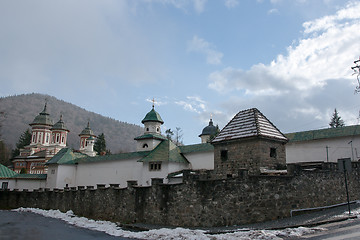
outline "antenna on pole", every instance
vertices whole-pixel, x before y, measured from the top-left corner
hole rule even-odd
[[[354,63],[356,65],[350,68],[354,71],[353,75],[356,74],[357,74],[357,78],[358,84],[355,88],[354,94],[355,93],[360,93],[360,82],[359,78],[360,74],[360,58],[359,56],[359,60],[355,60]]]

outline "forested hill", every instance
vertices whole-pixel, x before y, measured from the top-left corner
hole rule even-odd
[[[107,147],[113,153],[135,151],[136,145],[133,137],[140,136],[144,131],[140,126],[123,122],[91,112],[72,104],[47,95],[33,93],[0,98],[0,112],[5,112],[5,117],[2,121],[2,127],[1,131],[2,137],[6,144],[14,148],[20,136],[27,128],[32,129],[29,125],[39,113],[43,110],[46,98],[47,100],[47,111],[55,124],[60,119],[60,112],[63,116],[63,120],[70,131],[68,135],[68,146],[75,149],[79,148],[79,134],[87,125],[88,120],[90,120],[90,126],[96,136],[104,132]]]

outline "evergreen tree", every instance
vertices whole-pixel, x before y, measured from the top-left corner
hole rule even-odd
[[[215,133],[210,135],[210,137],[209,142],[211,142],[214,138],[215,140],[215,138],[220,132],[219,126],[217,124],[216,127],[216,132]]]
[[[339,115],[336,108],[335,109],[333,115],[331,119],[331,123],[330,121],[329,125],[332,129],[333,128],[343,127],[345,126],[344,122]]]
[[[172,140],[174,133],[170,128],[165,131],[167,139],[170,140]]]
[[[24,146],[30,145],[31,141],[31,137],[32,137],[31,133],[29,129],[26,130],[26,131],[22,133],[19,139],[17,145],[16,143],[16,147],[12,152],[12,157],[15,157],[19,155],[20,153],[20,149],[23,148],[24,148]]]
[[[101,133],[97,138],[94,145],[94,151],[95,151],[100,155],[104,153],[107,155],[112,154],[109,152],[111,151],[106,149],[106,142],[105,138],[104,133]]]

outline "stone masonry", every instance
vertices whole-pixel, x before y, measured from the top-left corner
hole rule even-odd
[[[27,191],[0,191],[0,209],[11,209],[21,207],[29,207],[47,209],[58,209],[62,211],[73,210],[75,214],[95,219],[107,220],[124,223],[142,223],[190,227],[206,227],[238,225],[277,219],[290,216],[290,210],[297,209],[323,206],[345,202],[346,198],[343,173],[336,170],[336,164],[323,164],[322,169],[314,171],[302,170],[293,165],[289,175],[270,176],[266,175],[251,175],[246,170],[238,172],[237,177],[222,179],[206,179],[208,175],[194,174],[189,171],[184,171],[184,183],[171,185],[161,183],[162,179],[153,179],[152,187],[137,187],[134,182],[130,182],[127,188],[121,189],[115,186],[108,188],[101,186],[96,189],[83,187],[61,190],[49,191],[45,189],[31,192]],[[353,170],[349,175],[349,191],[351,200],[357,200],[360,196],[360,163],[353,162]]]

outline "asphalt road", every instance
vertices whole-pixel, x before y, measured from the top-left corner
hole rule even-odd
[[[102,232],[90,230],[73,226],[68,224],[62,220],[45,217],[37,214],[26,212],[22,212],[4,211],[0,210],[0,240],[21,240],[25,239],[30,240],[63,240],[67,239],[88,240],[112,240],[127,239],[129,238],[114,237]]]
[[[324,228],[327,230],[312,234],[303,236],[298,239],[320,240],[335,240],[342,239],[340,240],[360,239],[360,219],[351,219],[353,220],[348,220],[346,221],[326,224],[318,226],[319,227]]]

